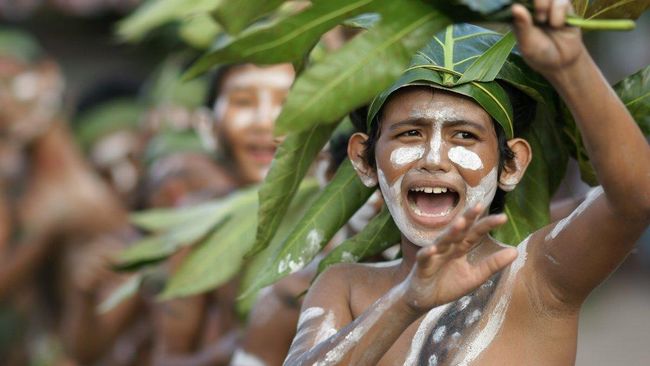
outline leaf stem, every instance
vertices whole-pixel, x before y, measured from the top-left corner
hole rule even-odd
[[[623,19],[586,19],[576,16],[569,15],[566,20],[566,24],[577,27],[587,30],[602,30],[625,31],[634,29],[636,24],[633,20]]]

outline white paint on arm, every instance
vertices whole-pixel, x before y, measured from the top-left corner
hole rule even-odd
[[[590,190],[587,195],[583,203],[578,206],[569,216],[557,222],[557,223],[549,234],[546,235],[545,240],[548,241],[555,239],[564,229],[568,225],[576,218],[584,212],[598,197],[604,193],[602,186],[598,186]]]

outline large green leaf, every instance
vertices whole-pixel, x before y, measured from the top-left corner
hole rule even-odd
[[[204,242],[194,248],[184,261],[168,283],[160,298],[168,299],[183,296],[187,296],[211,290],[221,285],[232,278],[240,270],[245,254],[254,243],[256,222],[256,217],[253,213],[257,207],[257,202],[251,202],[248,206],[239,208],[228,222],[210,235]],[[285,232],[296,223],[307,208],[309,203],[319,190],[318,183],[314,180],[306,180],[301,186],[294,202],[291,206],[289,216],[283,223]]]
[[[509,32],[477,58],[473,62],[465,71],[461,77],[455,82],[458,84],[466,83],[472,81],[490,82],[496,78],[510,54],[516,43],[516,38],[513,32]]]
[[[552,108],[537,108],[536,117],[530,128],[523,136],[531,145],[533,157],[521,181],[513,191],[507,194],[505,212],[508,216],[508,222],[494,233],[495,237],[502,242],[514,245],[519,243],[532,232],[548,224],[550,220],[549,206],[552,195],[559,184],[565,172],[568,156],[561,141],[560,130],[556,123],[556,111]]]
[[[132,275],[119,286],[111,292],[109,296],[103,301],[99,305],[97,309],[98,313],[107,313],[114,309],[128,299],[136,295],[138,292],[144,276],[142,273],[136,273]]]
[[[618,82],[613,88],[641,129],[645,136],[650,137],[650,65],[646,67]],[[598,184],[597,176],[591,163],[579,129],[565,105],[564,110],[565,135],[568,139],[564,142],[572,156],[577,160],[582,180],[589,185],[594,186]]]
[[[389,211],[385,207],[378,215],[373,218],[361,232],[346,240],[329,253],[319,264],[318,273],[322,273],[326,268],[337,263],[348,262],[356,262],[379,254],[393,245],[399,244],[401,237],[401,233],[394,223]]]
[[[379,23],[367,32],[356,37],[339,50],[325,57],[322,61],[309,68],[298,78],[276,123],[276,134],[306,130],[317,124],[336,122],[352,110],[367,103],[382,90],[390,85],[400,74],[413,53],[427,42],[430,36],[448,24],[449,20],[439,12],[418,0],[406,0],[404,1],[385,1],[377,4],[377,12],[385,15]]]
[[[428,85],[465,95],[473,99],[479,104],[502,126],[508,137],[514,136],[512,109],[506,93],[498,84],[494,83],[475,80],[473,76],[466,78],[465,83],[459,84],[458,80],[463,78],[463,74],[468,71],[478,78],[490,78],[495,71],[490,69],[492,64],[504,65],[505,50],[512,47],[512,40],[509,36],[501,42],[503,36],[498,33],[467,24],[448,26],[445,31],[434,36],[433,40],[415,54],[408,69],[393,86],[383,92],[375,99],[370,107],[368,122],[372,121],[389,96],[398,89],[408,85]],[[488,52],[482,59],[478,57]],[[478,64],[473,63],[478,60]]]
[[[168,211],[165,218],[168,225],[164,230],[155,235],[143,238],[121,253],[116,267],[122,269],[132,269],[164,259],[183,247],[192,245],[222,224],[237,211],[247,207],[252,203],[257,202],[257,188],[248,188],[240,191],[220,200],[217,204],[206,205],[199,210],[192,208],[187,209],[191,211],[191,215],[179,215],[175,217],[183,220],[173,221],[169,220],[174,214]],[[181,212],[186,209],[179,209]]]
[[[267,247],[277,231],[300,184],[315,157],[327,142],[336,125],[324,125],[313,127],[306,131],[290,134],[277,150],[269,172],[259,191],[259,198],[260,206],[258,214],[259,220],[256,237],[256,242],[249,255],[257,253]]]
[[[208,49],[222,30],[216,22],[207,14],[198,14],[182,20],[178,30],[179,36],[188,44],[197,49]]]
[[[120,38],[129,41],[139,41],[154,29],[173,21],[182,20],[187,17],[194,15],[199,15],[204,14],[215,8],[222,0],[159,0],[155,1],[149,1],[145,3],[129,16],[118,23],[117,33]]]
[[[237,34],[254,21],[271,12],[283,4],[287,0],[231,0],[229,1],[222,1],[214,10],[212,14],[215,19],[224,27],[229,34]]]
[[[261,272],[255,276],[256,280],[249,288],[245,289],[242,296],[245,297],[291,273],[298,271],[310,262],[367,199],[374,190],[363,185],[357,175],[349,160],[345,160],[340,167],[335,176],[286,239],[278,252],[276,252]]]
[[[588,8],[585,14],[586,19],[611,19],[615,18],[620,19],[636,19],[646,10],[650,7],[650,0],[594,0]]]
[[[347,18],[361,13],[368,10],[370,5],[377,0],[329,0],[316,3],[303,12],[268,25],[259,27],[253,27],[223,47],[210,52],[197,61],[187,73],[188,78],[196,76],[219,64],[225,64],[235,62],[250,62],[258,64],[273,64],[287,62],[297,62],[302,60],[307,52],[313,47],[324,33]]]
[[[622,80],[615,85],[614,89],[646,136],[650,136],[650,65],[649,65]]]
[[[154,209],[132,213],[129,219],[131,223],[138,227],[147,231],[154,232],[165,231],[174,225],[180,225],[191,222],[219,209],[225,205],[224,202],[209,202],[202,204],[185,208],[172,208]]]

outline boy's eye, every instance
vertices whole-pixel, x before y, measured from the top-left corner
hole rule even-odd
[[[416,130],[409,130],[399,134],[398,137],[417,137],[421,136],[420,132]]]
[[[460,131],[455,134],[455,137],[462,139],[477,139],[477,136],[470,132],[464,131]]]
[[[255,103],[255,98],[251,96],[243,95],[232,95],[229,100],[230,102],[233,106],[242,107],[250,107],[254,105]]]

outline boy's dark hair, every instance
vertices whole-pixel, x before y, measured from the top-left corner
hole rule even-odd
[[[498,81],[500,85],[506,92],[510,100],[513,110],[515,135],[519,136],[526,131],[528,127],[534,118],[536,105],[534,101],[524,93],[512,86],[504,82]],[[366,120],[361,116],[367,116],[369,107],[365,106],[354,111],[351,115],[351,119],[355,127],[359,131],[363,131],[369,136],[365,144],[363,157],[369,165],[375,168],[375,151],[376,143],[379,137],[381,123],[383,115],[383,107],[378,112],[370,125],[370,131],[366,131]],[[498,142],[499,162],[497,179],[499,179],[502,172],[507,162],[515,157],[515,153],[511,150],[507,144],[508,139],[502,127],[492,118],[493,125],[495,128]],[[506,192],[497,187],[497,191],[489,209],[490,214],[500,213],[504,210],[505,202]]]

